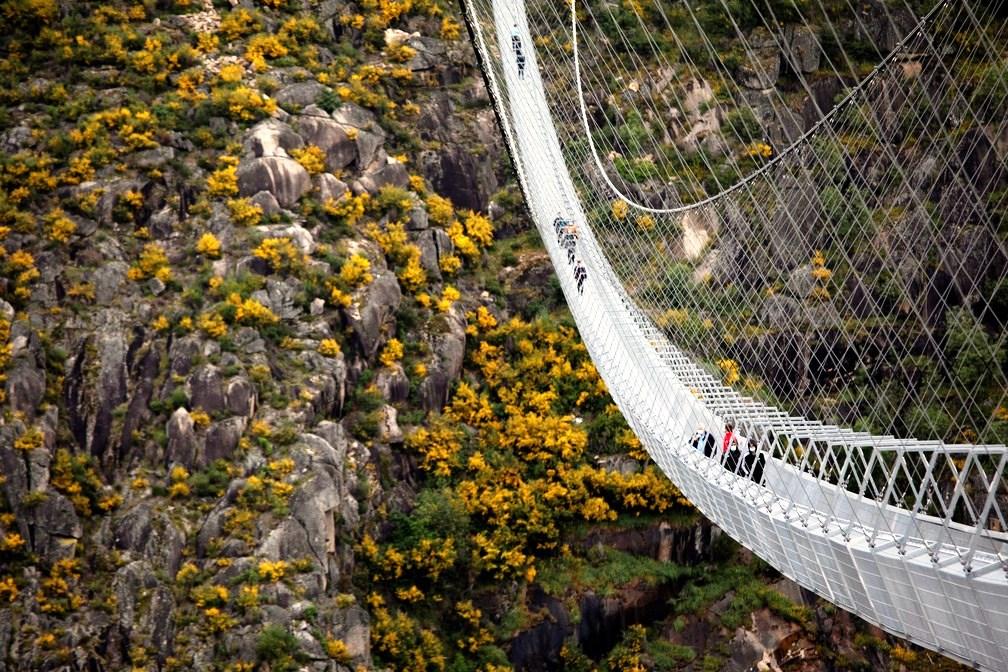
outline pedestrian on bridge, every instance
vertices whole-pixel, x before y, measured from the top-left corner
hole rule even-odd
[[[524,80],[525,62],[526,62],[524,53],[519,49],[516,54],[516,62],[518,70],[518,75],[520,80]]]
[[[566,250],[567,254],[568,263],[573,265],[575,258],[575,252],[578,234],[576,225],[570,223],[568,226],[564,227],[561,242],[561,246]]]
[[[695,449],[703,451],[705,457],[711,457],[715,454],[716,446],[714,435],[702,427],[699,427],[691,439],[691,444]]]
[[[576,284],[579,295],[583,295],[583,286],[587,276],[587,272],[580,259],[578,257],[574,270],[574,277],[576,281]]]
[[[562,242],[562,238],[564,229],[569,223],[562,215],[562,212],[558,211],[557,215],[554,220],[553,224],[557,239],[558,244]]]

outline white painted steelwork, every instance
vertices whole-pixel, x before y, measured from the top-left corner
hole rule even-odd
[[[550,255],[580,334],[619,408],[654,460],[697,508],[738,541],[804,587],[896,635],[984,670],[1008,670],[1008,534],[997,498],[1008,458],[1004,446],[964,446],[872,435],[793,416],[731,390],[677,348],[629,295],[595,236],[568,168],[544,89],[524,3],[519,0],[464,0],[464,13],[531,214]],[[767,465],[759,482],[733,472],[689,446],[689,438],[698,427],[719,429],[729,417],[758,443]],[[557,241],[553,223],[559,212],[579,225],[577,253],[588,274],[583,293],[579,293],[565,251]],[[968,477],[986,483],[987,493],[980,501],[962,491]],[[525,63],[521,74],[514,58],[513,31],[517,31]],[[952,469],[952,491],[936,474]],[[966,507],[974,524],[964,524],[956,511]]]

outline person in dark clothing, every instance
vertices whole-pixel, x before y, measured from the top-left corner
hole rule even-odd
[[[567,220],[564,219],[559,211],[553,223],[554,229],[557,237],[557,241],[559,244],[562,240],[562,237],[564,229],[568,224]]]
[[[571,224],[564,229],[561,245],[566,251],[569,264],[574,264],[575,252],[577,240],[577,230],[575,225]]]
[[[576,284],[579,295],[583,294],[583,286],[587,276],[587,272],[580,259],[578,259],[574,269],[574,275],[576,282]]]
[[[525,57],[522,51],[518,50],[516,54],[516,60],[518,71],[519,79],[524,79],[525,62]]]
[[[691,445],[698,450],[702,450],[705,456],[709,458],[715,454],[716,448],[716,442],[713,434],[700,427],[691,439]]]
[[[763,453],[753,441],[750,441],[748,452],[746,458],[749,462],[749,467],[747,471],[749,478],[757,484],[761,484],[762,482],[766,461],[765,455]]]
[[[725,468],[730,472],[735,473],[741,459],[741,452],[739,449],[737,436],[735,435],[733,423],[730,422],[725,424],[725,434],[722,447],[722,458]]]

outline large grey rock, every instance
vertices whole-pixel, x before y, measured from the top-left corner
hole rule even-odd
[[[818,39],[814,31],[805,24],[794,24],[787,28],[783,45],[783,54],[785,59],[794,71],[800,73],[813,73],[820,67],[821,51]]]
[[[439,39],[417,35],[410,38],[407,44],[417,52],[406,66],[411,70],[416,71],[430,70],[444,64],[447,51],[445,43]]]
[[[169,465],[175,463],[180,464],[188,468],[193,466],[198,453],[198,443],[193,422],[186,408],[178,408],[169,419],[166,426],[166,432],[168,438],[166,456],[166,460]]]
[[[780,181],[778,187],[780,196],[777,208],[773,214],[770,227],[770,251],[774,268],[791,269],[808,262],[816,248],[822,247],[819,240],[824,233],[815,226],[820,220],[821,203],[820,196],[812,179],[789,178]]]
[[[359,193],[363,191],[373,195],[377,194],[383,187],[390,186],[405,188],[409,186],[409,174],[404,165],[393,159],[388,159],[385,164],[370,168],[354,184],[354,191]]]
[[[445,317],[445,329],[433,337],[432,349],[434,356],[434,365],[429,368],[428,376],[420,385],[421,402],[426,411],[438,411],[447,403],[448,395],[452,385],[460,376],[465,352],[465,321],[460,309],[456,304]]]
[[[20,358],[8,372],[6,386],[8,398],[11,407],[15,410],[26,414],[30,417],[34,414],[37,406],[41,401],[45,392],[45,373],[26,358]]]
[[[103,330],[81,341],[68,362],[68,373],[64,385],[64,397],[67,407],[70,427],[79,446],[91,454],[100,457],[102,462],[107,463],[115,457],[107,453],[110,441],[114,409],[127,400],[127,344],[125,336],[119,324],[122,318],[119,312],[109,312],[104,315]]]
[[[158,586],[158,581],[149,563],[143,559],[136,559],[121,567],[117,570],[112,580],[112,591],[116,598],[116,606],[118,614],[119,625],[126,633],[130,633],[140,621],[139,612],[142,608],[142,596],[147,594]]]
[[[225,399],[222,381],[217,368],[211,365],[203,365],[196,369],[189,378],[188,383],[190,391],[189,397],[192,409],[198,408],[212,414],[225,410]]]
[[[279,212],[281,208],[275,196],[268,191],[260,191],[250,197],[250,202],[258,206],[262,209],[264,215],[268,217]]]
[[[745,61],[739,68],[738,75],[741,83],[748,88],[759,90],[767,89],[773,87],[778,79],[780,68],[780,52],[776,42],[771,34],[762,26],[753,30],[749,37],[749,43],[751,50]]]
[[[409,380],[406,375],[401,364],[397,363],[391,367],[381,369],[375,378],[375,385],[385,399],[391,403],[397,403],[407,401],[409,393]]]
[[[392,444],[401,443],[404,439],[404,435],[397,422],[397,410],[392,406],[385,404],[380,411],[380,415],[378,433],[378,440],[383,443]]]
[[[331,91],[330,88],[314,80],[308,80],[289,84],[276,91],[273,97],[280,106],[290,111],[296,111],[314,103],[325,93]],[[306,141],[311,144],[310,140]]]
[[[225,402],[227,411],[237,416],[250,417],[254,415],[257,402],[256,389],[249,380],[243,377],[233,379],[227,383],[225,391]]]
[[[315,248],[315,241],[311,232],[298,224],[294,223],[295,224],[262,226],[256,227],[256,231],[266,237],[284,237],[290,240],[301,254],[310,254],[314,252]]]
[[[315,180],[319,200],[323,202],[330,200],[334,201],[339,199],[350,190],[347,185],[330,173],[324,173],[317,176]]]
[[[712,87],[706,80],[700,79],[692,79],[684,86],[685,92],[681,103],[683,109],[691,120],[695,120],[708,111],[711,106],[715,101],[715,96]]]
[[[352,129],[356,133],[357,165],[359,169],[367,168],[374,160],[384,143],[386,134],[372,113],[359,106],[352,103],[345,103],[332,112],[333,119],[346,130]]]
[[[92,272],[91,279],[95,286],[95,302],[99,305],[110,305],[120,297],[119,289],[126,280],[126,273],[129,269],[129,264],[123,261],[111,261],[101,265]]]
[[[295,282],[270,276],[267,280],[265,289],[254,291],[251,297],[259,301],[268,308],[276,315],[282,319],[293,319],[301,314],[302,310],[297,303],[299,296],[299,287],[295,287]]]
[[[393,330],[395,313],[403,297],[397,280],[394,274],[388,271],[377,273],[371,284],[367,286],[365,293],[358,306],[357,302],[345,311],[350,320],[352,328],[362,352],[367,359],[372,359],[385,339],[382,335]]]
[[[440,261],[442,257],[453,254],[454,246],[449,235],[441,228],[430,228],[420,233],[417,237],[417,244],[421,252],[420,263],[430,278],[437,280],[441,279]]]
[[[297,123],[298,130],[306,143],[317,146],[326,153],[326,168],[332,172],[340,170],[351,164],[357,156],[357,143],[350,138],[343,126],[331,119],[313,116],[299,116]]]
[[[33,550],[51,562],[74,555],[76,544],[83,534],[83,528],[71,501],[60,493],[50,490],[38,505],[23,512],[34,532],[30,537]]]
[[[189,335],[181,338],[174,339],[169,351],[169,362],[170,372],[175,375],[184,376],[188,375],[192,369],[193,363],[200,354],[200,337],[197,335]]]
[[[124,553],[127,560],[143,560],[150,563],[156,569],[166,572],[168,576],[174,577],[179,568],[186,539],[184,533],[179,530],[168,515],[155,509],[152,503],[144,502],[127,511],[115,519],[112,530],[112,547]]]
[[[271,118],[256,124],[248,133],[243,145],[246,158],[281,157],[289,157],[290,150],[303,147],[305,143],[301,137],[287,123]]]
[[[233,417],[213,424],[208,428],[204,444],[204,455],[203,464],[208,465],[219,459],[229,459],[238,447],[240,439],[244,432],[247,424],[247,419],[243,417]]]
[[[297,162],[292,159],[279,156],[268,156],[241,161],[237,171],[238,188],[241,195],[251,196],[261,191],[267,191],[275,197],[280,206],[287,208],[293,206],[311,187],[310,174]]]

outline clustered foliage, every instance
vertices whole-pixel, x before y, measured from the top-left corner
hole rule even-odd
[[[444,413],[433,415],[407,438],[406,446],[416,454],[428,480],[413,512],[398,518],[390,537],[381,541],[366,535],[360,545],[374,589],[368,600],[375,618],[372,640],[383,661],[399,669],[507,669],[499,647],[512,633],[497,631],[482,611],[460,596],[486,582],[514,581],[525,588],[536,580],[538,564],[569,554],[569,530],[581,523],[608,524],[620,517],[689,511],[689,504],[653,464],[628,475],[599,466],[589,452],[590,444],[609,452],[626,452],[645,460],[637,441],[622,420],[572,328],[544,317],[529,323],[516,317],[502,323],[483,305],[468,314],[470,376],[457,387]],[[421,618],[431,607],[434,595],[442,600],[438,619]]]

